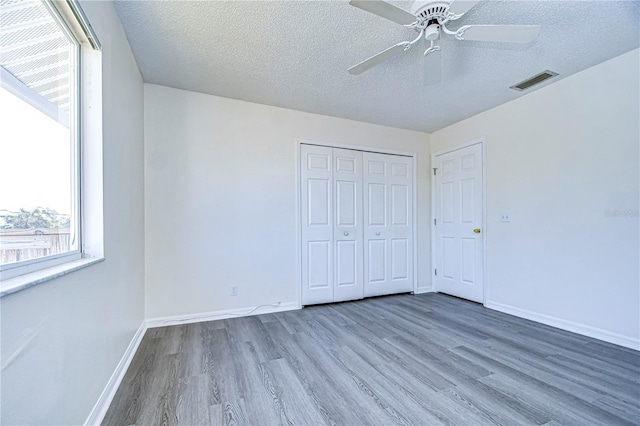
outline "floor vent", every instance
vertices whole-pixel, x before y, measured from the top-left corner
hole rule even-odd
[[[540,83],[558,75],[559,74],[552,71],[546,70],[515,85],[510,87],[510,88],[515,90],[522,91],[530,88]]]

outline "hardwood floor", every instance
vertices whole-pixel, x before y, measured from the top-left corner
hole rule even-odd
[[[369,424],[546,425],[640,425],[640,353],[490,310],[477,304],[438,294],[390,296],[337,304],[307,307],[303,310],[152,329],[148,330],[104,419],[104,425],[154,424],[347,425]]]

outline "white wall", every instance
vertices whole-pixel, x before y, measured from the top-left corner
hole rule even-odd
[[[143,99],[142,80],[111,2],[82,2],[83,7],[103,46],[103,83],[104,239],[105,261],[0,299],[2,377],[1,384],[1,420],[3,424],[82,424],[86,419],[144,318],[144,312]]]
[[[277,303],[297,303],[296,250],[296,138],[418,152],[418,282],[423,287],[430,287],[429,230],[429,140],[427,134],[368,124],[145,84],[145,164],[146,314],[148,318],[199,313]],[[239,295],[231,298],[229,288],[232,283],[239,286]]]
[[[557,82],[532,93],[431,134],[432,152],[486,135],[487,171],[487,226],[488,306],[536,319],[628,346],[640,347],[639,218],[639,159],[640,129],[639,52],[635,50]],[[605,217],[605,210],[630,210],[636,217]],[[511,213],[512,223],[499,223],[499,215],[503,212]]]

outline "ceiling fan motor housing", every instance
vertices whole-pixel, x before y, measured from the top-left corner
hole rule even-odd
[[[449,16],[449,8],[451,1],[441,0],[419,0],[414,2],[411,9],[411,13],[417,17],[420,22],[438,21],[438,19],[443,20]]]

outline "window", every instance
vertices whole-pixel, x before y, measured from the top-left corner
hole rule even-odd
[[[93,46],[99,46],[77,3],[71,2],[57,2],[33,0],[0,0],[0,270],[5,278],[81,258],[82,225],[80,191],[81,164],[80,91],[81,86],[80,63],[83,41],[94,39]]]

